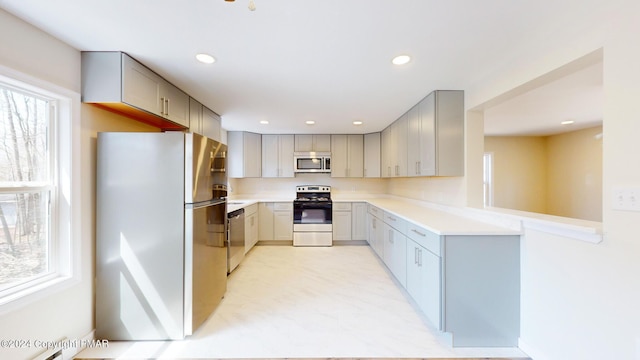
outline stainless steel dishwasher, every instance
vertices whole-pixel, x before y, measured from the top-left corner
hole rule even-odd
[[[231,273],[239,264],[243,260],[245,251],[245,241],[244,220],[245,222],[244,208],[243,208],[230,212],[227,217],[228,221],[228,234],[227,238],[228,244],[227,250],[228,258],[227,262],[228,266],[227,272]]]

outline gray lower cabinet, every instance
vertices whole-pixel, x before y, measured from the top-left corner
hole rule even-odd
[[[355,202],[351,204],[351,230],[352,232],[351,239],[355,241],[361,241],[366,240],[367,234],[367,222],[366,218],[367,212],[367,204],[360,202]]]
[[[352,240],[352,212],[351,203],[347,202],[334,202],[332,208],[332,235],[334,241],[348,241]]]
[[[520,240],[518,235],[439,235],[385,211],[382,218],[380,208],[369,205],[368,223],[369,227],[368,242],[434,327],[451,335],[453,347],[512,347],[518,344],[520,322]],[[385,229],[380,233],[381,225]]]
[[[407,266],[406,285],[406,289],[427,318],[437,329],[442,330],[441,313],[441,258],[418,244],[414,240],[407,240],[406,262]]]
[[[367,217],[368,231],[367,240],[369,244],[374,251],[380,258],[384,258],[383,248],[384,250],[384,222],[382,216],[382,210],[374,206],[369,204]]]
[[[251,250],[253,246],[257,243],[259,237],[258,230],[259,225],[258,220],[258,204],[253,204],[246,207],[245,210],[245,254]]]
[[[442,313],[443,319],[443,330],[453,335],[453,346],[498,346],[502,347],[517,346],[520,326],[520,249],[518,236],[446,236],[443,240],[442,285],[441,289],[443,301]]]
[[[258,208],[258,225],[259,241],[293,241],[293,202],[260,202]]]
[[[406,288],[406,273],[407,269],[406,264],[406,243],[407,239],[405,235],[385,222],[384,229],[383,261],[400,284]]]

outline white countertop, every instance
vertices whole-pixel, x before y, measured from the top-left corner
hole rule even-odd
[[[521,231],[490,224],[430,207],[424,203],[402,198],[385,195],[353,194],[332,194],[332,201],[337,202],[365,202],[375,206],[415,224],[423,227],[439,235],[520,235]],[[260,202],[293,202],[293,198],[279,196],[259,195],[237,195],[228,200],[228,212]]]

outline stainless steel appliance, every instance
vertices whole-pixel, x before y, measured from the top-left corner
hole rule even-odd
[[[229,213],[228,216],[228,237],[227,235],[228,243],[227,252],[228,256],[227,267],[227,272],[231,273],[239,264],[243,260],[245,252],[245,238],[244,223],[245,219],[244,208],[241,208]]]
[[[226,146],[202,136],[177,132],[160,133],[98,133],[97,149],[96,300],[96,336],[103,339],[120,340],[153,340],[182,339],[190,334],[206,320],[221,300],[226,290],[227,273],[226,220]]]
[[[332,204],[330,192],[331,190],[330,186],[306,185],[306,186],[296,186],[296,198],[293,203],[294,212],[293,237],[293,246],[332,246]]]
[[[294,172],[299,173],[327,173],[331,172],[331,152],[294,152]]]

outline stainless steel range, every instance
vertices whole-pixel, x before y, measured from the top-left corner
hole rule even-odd
[[[332,214],[331,187],[319,185],[296,186],[296,198],[294,202],[293,246],[332,246]]]

